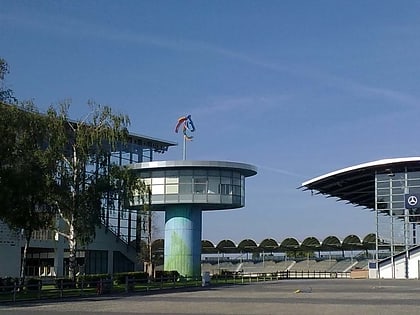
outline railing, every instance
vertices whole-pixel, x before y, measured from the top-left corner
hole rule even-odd
[[[112,279],[103,279],[92,281],[83,281],[73,282],[68,279],[58,279],[44,283],[38,279],[34,279],[28,284],[21,286],[17,283],[5,285],[0,285],[0,302],[15,302],[40,299],[60,299],[68,297],[90,297],[111,294],[142,293],[159,292],[159,290],[177,289],[221,285],[238,285],[258,282],[277,281],[287,279],[321,279],[350,278],[350,273],[339,272],[287,271],[282,272],[272,273],[227,274],[219,275],[213,275],[208,283],[202,277],[192,278],[169,277],[138,279],[134,279],[127,276],[123,283],[118,283]]]

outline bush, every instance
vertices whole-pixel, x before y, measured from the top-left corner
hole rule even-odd
[[[56,288],[61,290],[64,289],[71,289],[76,288],[76,284],[72,279],[64,278],[60,278],[55,280],[55,286]]]
[[[41,279],[31,278],[26,281],[26,285],[25,286],[28,291],[37,291],[41,289],[42,287],[42,281]]]
[[[155,280],[161,280],[165,282],[167,282],[178,281],[180,278],[180,274],[176,270],[174,271],[156,271],[155,276]]]
[[[111,279],[111,278],[110,274],[90,274],[86,275],[83,275],[78,277],[77,280],[77,285],[80,289],[83,281],[83,287],[88,288],[92,288],[97,287],[98,282],[102,279],[103,280],[107,280]]]
[[[125,273],[120,273],[114,274],[114,280],[115,284],[119,285],[120,284],[125,284],[126,280],[126,276],[127,277],[130,279],[135,280],[136,283],[147,283],[148,281],[148,274],[144,272],[123,272]]]
[[[4,278],[0,278],[0,292],[9,292],[13,291],[15,283],[17,284],[19,283],[19,279],[11,277],[8,277]]]

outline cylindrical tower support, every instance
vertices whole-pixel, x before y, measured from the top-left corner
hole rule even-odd
[[[185,277],[199,277],[201,273],[201,246],[202,224],[202,212],[199,208],[188,205],[176,205],[167,207],[165,214],[165,232],[164,265],[164,270],[168,271],[175,270],[181,275]]]

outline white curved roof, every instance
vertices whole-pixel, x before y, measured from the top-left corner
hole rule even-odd
[[[394,173],[406,169],[416,171],[420,171],[420,157],[406,157],[404,158],[398,158],[384,159],[357,165],[345,168],[322,175],[304,182],[300,188],[307,190],[314,190],[320,193],[345,200],[357,206],[363,206],[374,210],[375,202],[375,173]]]

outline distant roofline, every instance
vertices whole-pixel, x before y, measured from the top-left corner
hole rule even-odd
[[[362,169],[372,168],[380,166],[390,166],[397,163],[414,162],[420,162],[420,157],[407,157],[405,158],[397,158],[383,159],[375,161],[360,164],[353,166],[348,167],[331,172],[314,178],[304,182],[301,186],[305,187],[314,183],[321,180],[338,175]]]
[[[152,137],[129,132],[129,136],[130,142],[141,145],[144,145],[153,148],[153,150],[159,153],[162,153],[168,150],[168,147],[172,146],[176,146],[179,144],[178,143],[166,140],[156,138]]]

